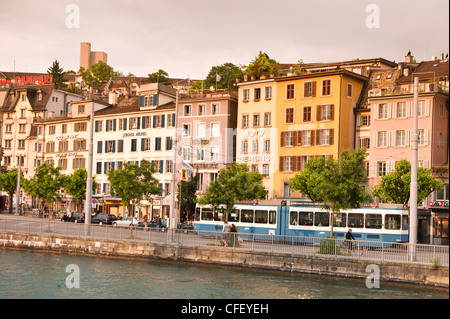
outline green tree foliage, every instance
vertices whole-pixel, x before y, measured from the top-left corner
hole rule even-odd
[[[63,177],[64,183],[63,189],[71,196],[77,200],[78,211],[81,212],[81,205],[83,200],[86,196],[87,173],[86,169],[76,169],[72,174]],[[94,192],[97,187],[97,183],[93,177],[93,183],[92,191]]]
[[[267,54],[260,51],[258,55],[254,59],[248,66],[244,66],[244,74],[254,77],[259,77],[262,75],[267,75],[272,74],[277,75],[278,73],[279,62],[275,60],[270,58]]]
[[[189,219],[191,215],[195,212],[195,206],[197,201],[196,192],[198,188],[198,182],[199,178],[198,174],[195,174],[190,181],[180,181],[178,184],[178,194],[181,194],[181,207],[180,212],[186,212],[186,218]]]
[[[100,86],[107,82],[113,77],[114,73],[114,69],[106,63],[100,61],[97,63],[92,65],[87,70],[81,66],[78,73],[81,75],[83,80],[87,86],[92,86],[90,85],[94,82],[98,88]]]
[[[52,76],[52,82],[55,83],[56,87],[59,88],[64,88],[67,86],[65,82],[64,75],[65,74],[62,67],[60,67],[59,63],[57,60],[53,61],[51,66],[47,69],[47,73]]]
[[[165,83],[163,84],[171,85],[171,81],[167,72],[161,69],[157,70],[159,71],[149,74],[148,73],[148,77],[147,81],[151,83]]]
[[[400,160],[395,165],[395,169],[394,171],[383,176],[379,184],[375,185],[372,189],[372,195],[378,197],[382,202],[387,203],[408,204],[410,196],[411,170],[411,163],[406,160]],[[433,177],[431,170],[422,167],[418,167],[417,174],[418,194],[417,198],[419,203],[426,199],[432,192],[443,188],[443,182]]]
[[[35,169],[35,174],[32,178],[28,180],[24,180],[23,186],[27,194],[39,198],[43,207],[45,203],[53,203],[62,199],[62,197],[59,191],[63,186],[64,182],[64,176],[60,174],[61,167],[55,167],[54,164],[48,164],[44,163]]]
[[[232,63],[225,63],[219,66],[213,66],[209,72],[206,78],[203,82],[203,88],[208,89],[213,86],[215,89],[217,84],[217,90],[225,89],[231,91],[236,91],[239,89],[234,85],[236,78],[240,76],[240,68]],[[200,90],[202,87],[202,81],[198,81],[192,85],[191,89],[195,89]],[[216,74],[220,76],[220,81],[216,82]]]
[[[0,190],[4,191],[8,193],[10,206],[9,204],[9,213],[12,213],[13,205],[12,206],[13,199],[13,195],[15,194],[17,186],[17,175],[18,171],[17,168],[15,168],[1,173],[0,176]],[[21,186],[22,184],[24,179],[22,170],[21,172]]]
[[[338,213],[341,209],[358,208],[363,203],[369,202],[371,198],[365,191],[364,187],[360,185],[365,177],[365,173],[363,169],[363,162],[365,158],[365,149],[361,149],[350,153],[346,150],[341,153],[341,157],[337,160],[327,157],[311,158],[306,164],[306,168],[289,181],[289,188],[298,190],[315,202],[320,202],[319,207],[331,211],[331,236],[333,236],[333,227],[334,213]]]
[[[250,172],[247,165],[234,163],[220,171],[217,179],[210,184],[205,193],[199,200],[199,203],[203,205],[211,205],[215,208],[222,204],[226,205],[227,212],[230,213],[232,210],[236,201],[252,200],[265,198],[266,191],[262,183],[262,175],[258,172]]]
[[[143,160],[140,166],[136,164],[130,164],[124,163],[123,169],[116,170],[112,169],[108,174],[108,179],[111,185],[111,194],[121,198],[123,206],[127,207],[128,213],[131,217],[132,207],[137,204],[143,199],[150,199],[152,195],[158,194],[162,191],[160,187],[158,187],[158,180],[153,175],[155,172],[155,168],[153,164],[147,161]]]

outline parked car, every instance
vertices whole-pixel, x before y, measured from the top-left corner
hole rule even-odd
[[[145,226],[143,221],[140,219],[129,217],[123,217],[113,221],[112,224],[114,227],[119,226],[123,226],[127,227],[131,226],[131,223],[134,226],[142,227]]]
[[[91,217],[91,224],[101,224],[99,225],[106,224],[112,224],[118,218],[114,215],[110,214],[97,214]]]
[[[84,223],[85,219],[85,214],[83,213],[76,212],[72,212],[70,215],[70,217],[66,215],[61,219],[64,221],[78,223]]]
[[[156,221],[154,220],[148,222],[148,227],[155,227],[156,229]],[[166,228],[167,226],[166,221],[165,219],[161,219],[161,228]]]

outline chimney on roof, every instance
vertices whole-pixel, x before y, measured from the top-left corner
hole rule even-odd
[[[117,106],[117,93],[115,91],[111,91],[110,93],[109,91],[109,99],[108,103],[115,106],[116,104]]]

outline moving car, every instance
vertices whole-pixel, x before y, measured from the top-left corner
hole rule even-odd
[[[91,224],[100,224],[98,225],[107,224],[112,224],[118,218],[114,215],[110,214],[97,214],[91,217]]]
[[[119,226],[123,226],[128,227],[132,225],[135,226],[141,227],[145,226],[143,221],[140,219],[129,217],[123,217],[113,221],[112,224],[114,227]]]

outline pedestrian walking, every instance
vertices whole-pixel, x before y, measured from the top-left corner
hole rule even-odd
[[[236,225],[232,224],[230,229],[231,237],[231,246],[233,247],[237,247],[238,243],[238,238]]]
[[[222,241],[225,247],[227,247],[227,240],[228,236],[229,228],[227,221],[224,221],[223,227],[222,230]]]

